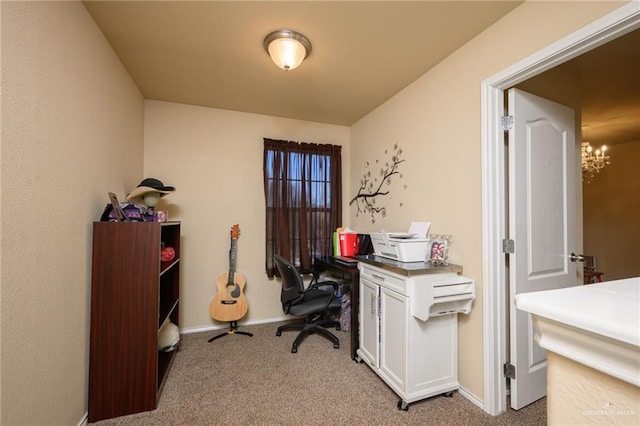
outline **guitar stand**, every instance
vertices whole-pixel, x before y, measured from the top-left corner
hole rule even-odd
[[[231,320],[229,329],[225,332],[213,337],[208,340],[208,342],[211,342],[217,339],[227,335],[238,334],[245,335],[251,337],[253,336],[253,334],[248,332],[238,331],[237,328],[237,323],[236,321],[232,321]]]

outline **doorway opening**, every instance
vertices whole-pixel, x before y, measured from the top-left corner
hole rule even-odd
[[[567,37],[482,82],[482,105],[483,211],[483,262],[485,266],[483,277],[484,286],[483,293],[484,388],[484,410],[491,415],[498,415],[507,409],[507,387],[503,369],[508,351],[505,326],[507,322],[508,294],[507,280],[508,274],[503,248],[506,226],[505,210],[507,206],[504,134],[500,124],[505,112],[503,97],[506,90],[528,79],[632,31],[640,27],[640,10],[637,3],[631,2]]]

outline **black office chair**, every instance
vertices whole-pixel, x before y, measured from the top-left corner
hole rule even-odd
[[[296,354],[298,346],[306,336],[316,333],[320,334],[332,341],[335,349],[339,348],[339,339],[326,328],[334,326],[336,330],[340,330],[340,322],[331,320],[328,316],[329,311],[341,308],[341,303],[334,293],[338,288],[338,283],[331,281],[318,282],[315,278],[306,289],[300,275],[293,264],[281,256],[275,254],[274,259],[282,279],[281,301],[284,313],[299,317],[305,317],[305,322],[301,322],[282,325],[277,329],[276,336],[281,336],[282,331],[293,330],[301,330],[292,345],[291,352]]]

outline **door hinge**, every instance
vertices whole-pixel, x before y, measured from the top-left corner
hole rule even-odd
[[[507,115],[509,116],[505,116],[501,117],[501,123],[500,121],[501,130],[505,132],[509,131],[513,129],[514,119],[512,115]]]
[[[503,253],[514,254],[515,252],[515,244],[514,240],[510,239],[503,239],[502,242],[502,249]]]
[[[507,362],[503,366],[504,377],[514,380],[516,379],[516,373],[515,366]]]

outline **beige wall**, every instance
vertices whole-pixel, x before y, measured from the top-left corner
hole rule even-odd
[[[638,174],[638,161],[640,157],[640,140],[609,146],[608,152],[611,158],[611,164],[603,169],[590,183],[583,183],[584,211],[584,253],[597,257],[597,270],[604,273],[603,279],[607,281],[640,276],[640,263],[639,259],[640,249],[640,174]]]
[[[384,150],[398,143],[404,152],[402,191],[394,192],[387,217],[374,225],[364,217],[355,217],[354,207],[344,210],[348,224],[358,230],[405,229],[411,220],[424,219],[433,221],[432,231],[453,234],[452,261],[463,265],[466,274],[476,279],[480,290],[471,315],[460,318],[460,381],[465,388],[482,399],[482,294],[480,176],[480,81],[615,8],[616,2],[573,2],[525,3],[352,128],[348,128],[155,102],[144,101],[80,2],[1,2],[2,26],[2,197],[1,248],[2,423],[78,424],[86,410],[91,238],[91,223],[98,218],[110,190],[122,197],[145,176],[155,176],[178,189],[165,200],[172,219],[183,220],[184,249],[182,326],[193,329],[212,326],[207,310],[217,274],[227,269],[229,226],[240,223],[238,268],[248,276],[249,320],[260,321],[282,315],[277,297],[279,285],[264,278],[260,256],[263,252],[262,137],[351,144],[344,154],[346,199],[356,190],[366,160],[385,159]]]
[[[392,200],[382,202],[388,206],[387,215],[374,223],[366,216],[357,216],[353,205],[349,211],[349,224],[360,232],[383,230],[403,231],[413,219],[432,221],[431,232],[453,235],[450,261],[464,266],[464,275],[474,278],[479,289],[470,315],[459,315],[459,379],[462,387],[482,401],[483,397],[482,306],[483,271],[481,237],[481,81],[543,48],[622,4],[607,2],[527,2],[451,55],[416,81],[352,127],[351,132],[352,179],[349,192],[355,196],[366,161],[382,159],[384,151],[397,143],[403,148],[406,162],[401,165],[403,177],[391,187]]]
[[[107,191],[122,194],[139,180],[142,174],[144,102],[141,95],[80,2],[2,2],[2,126],[1,191],[2,195],[1,306],[2,349],[1,356],[1,424],[78,424],[86,413],[92,225],[108,201]]]
[[[638,425],[640,421],[640,388],[579,363],[554,353],[548,351],[547,408],[547,421],[549,425],[567,426],[572,425]]]
[[[211,299],[216,293],[216,277],[229,269],[230,227],[239,223],[241,233],[237,246],[237,270],[248,279],[244,291],[249,307],[248,314],[239,322],[259,322],[283,318],[280,296],[280,281],[268,279],[265,272],[265,224],[263,178],[263,137],[318,143],[329,143],[343,146],[343,178],[345,185],[349,178],[349,127],[338,126],[155,101],[146,101],[145,114],[145,176],[158,178],[166,184],[176,186],[176,192],[164,198],[157,208],[169,210],[169,218],[182,221],[181,262],[181,289],[180,328],[185,331],[228,326],[210,319],[208,307]]]

